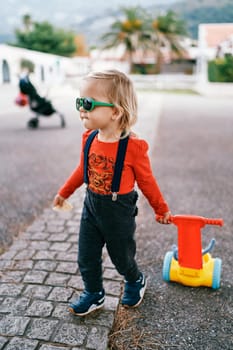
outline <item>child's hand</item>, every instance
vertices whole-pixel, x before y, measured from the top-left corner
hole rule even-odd
[[[163,216],[159,215],[156,216],[156,220],[161,224],[170,224],[171,222],[171,212],[169,211],[170,212],[166,212]]]
[[[57,206],[62,207],[65,200],[66,199],[58,194],[54,197],[53,204],[54,208],[55,207]]]

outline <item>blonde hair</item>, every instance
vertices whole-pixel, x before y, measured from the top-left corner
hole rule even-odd
[[[110,70],[98,71],[90,72],[83,80],[96,79],[105,83],[102,85],[107,98],[108,98],[110,103],[113,103],[115,107],[120,109],[123,112],[119,124],[120,130],[124,131],[124,135],[128,135],[130,131],[132,125],[136,123],[137,119],[138,107],[137,98],[132,81],[128,78],[126,74],[117,70],[112,69]]]

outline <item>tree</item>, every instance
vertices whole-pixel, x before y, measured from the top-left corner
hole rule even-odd
[[[162,50],[163,47],[167,47],[170,52],[174,52],[181,57],[184,52],[184,49],[181,44],[181,38],[186,35],[186,31],[185,22],[177,18],[175,13],[172,11],[168,11],[166,15],[159,16],[155,19],[143,9],[140,7],[131,7],[127,8],[122,8],[123,16],[123,20],[116,20],[111,27],[111,31],[102,36],[102,39],[105,43],[104,48],[109,48],[123,44],[124,44],[129,60],[130,66],[130,71],[132,71],[134,53],[138,50],[142,50],[144,53],[149,52],[154,52],[156,63],[156,73],[160,72],[163,59]]]
[[[148,39],[151,41],[151,48],[155,51],[156,63],[156,71],[158,74],[161,70],[161,65],[163,61],[162,48],[167,47],[170,52],[175,52],[178,56],[182,56],[185,51],[181,44],[181,40],[187,33],[185,23],[184,21],[177,18],[176,14],[172,11],[168,11],[166,15],[159,16],[155,19],[151,18],[150,26],[152,27],[148,30],[151,32]]]
[[[33,23],[31,18],[30,14],[25,14],[22,19],[25,30],[25,32],[29,32],[31,28]]]
[[[75,36],[71,31],[65,31],[65,30],[53,27],[49,22],[32,22],[29,15],[23,16],[24,30],[16,29],[15,33],[16,37],[16,41],[15,46],[29,49],[53,54],[66,56],[70,56],[76,51]]]
[[[129,61],[130,65],[130,71],[132,70],[133,60],[133,55],[136,50],[142,45],[143,45],[142,36],[143,31],[144,19],[146,15],[145,11],[140,7],[129,7],[127,8],[122,8],[122,12],[124,17],[123,20],[116,20],[111,26],[111,31],[103,35],[101,39],[103,40],[104,44],[103,49],[110,48],[123,44],[125,48]]]
[[[74,56],[88,56],[88,49],[86,44],[84,35],[80,34],[79,34],[75,36],[76,52],[75,50]]]
[[[233,55],[227,53],[223,56],[225,57],[217,58],[208,62],[208,78],[210,82],[228,82],[232,83],[233,81]]]

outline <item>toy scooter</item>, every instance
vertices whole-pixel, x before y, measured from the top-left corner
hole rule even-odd
[[[221,259],[217,258],[212,258],[209,252],[211,251],[215,243],[215,239],[212,239],[209,245],[206,249],[202,250],[201,235],[201,230],[206,224],[213,225],[223,226],[223,219],[210,219],[199,216],[185,215],[176,215],[171,217],[171,222],[178,227],[178,249],[175,245],[172,251],[167,252],[164,259],[162,275],[165,281],[173,281],[185,285],[194,287],[203,286],[211,287],[216,290],[220,287],[221,269]]]

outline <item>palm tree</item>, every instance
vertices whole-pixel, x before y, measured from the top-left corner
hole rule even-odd
[[[24,16],[23,14],[22,20],[25,30],[25,32],[29,32],[32,26],[33,22],[31,18],[30,14],[25,14]]]
[[[173,52],[182,57],[185,52],[185,50],[181,44],[181,40],[187,33],[184,21],[177,18],[175,13],[172,11],[168,11],[166,15],[162,16],[159,16],[155,19],[151,19],[150,26],[151,26],[150,31],[150,37],[149,39],[151,46],[155,53],[156,63],[156,73],[159,73],[161,70],[161,65],[163,61],[163,57],[162,50],[164,47],[168,48],[170,52]]]
[[[126,54],[128,58],[130,66],[130,71],[132,71],[133,59],[133,54],[138,48],[143,46],[142,37],[144,22],[145,15],[145,11],[140,7],[130,7],[126,8],[122,8],[124,19],[122,20],[116,20],[111,26],[111,31],[103,35],[102,39],[104,43],[103,49],[119,46],[121,44],[123,44],[125,48]]]
[[[122,8],[123,16],[124,16],[123,20],[116,20],[111,27],[111,31],[103,35],[102,39],[104,43],[103,49],[116,47],[123,43],[130,65],[130,72],[132,71],[133,63],[133,57],[136,51],[141,49],[144,54],[154,52],[156,63],[155,72],[159,73],[161,69],[161,65],[163,61],[163,56],[162,51],[164,47],[168,48],[170,52],[175,52],[178,56],[182,56],[185,51],[181,44],[181,40],[186,34],[185,22],[177,18],[176,14],[172,11],[168,11],[166,15],[159,16],[155,19],[148,14],[145,10],[140,7],[130,7],[126,8]]]

